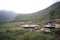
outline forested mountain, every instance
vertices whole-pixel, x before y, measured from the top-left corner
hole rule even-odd
[[[31,14],[20,14],[20,15],[16,16],[15,21],[33,21],[34,20],[34,21],[42,21],[42,20],[48,20],[48,19],[51,19],[51,17],[52,16],[51,13],[53,13],[54,10],[56,14],[58,12],[60,16],[60,2],[57,2],[53,4],[51,6],[43,10]],[[58,11],[57,10],[58,10]],[[57,11],[57,12],[56,12]]]
[[[56,5],[54,5],[55,9],[53,11],[51,11],[50,15],[51,14],[52,19],[60,19],[60,2],[56,3]],[[55,6],[56,6],[56,7]]]
[[[17,15],[13,12],[12,11],[0,10],[0,23],[4,22],[8,22],[14,20],[16,16]]]
[[[60,18],[60,2],[57,2],[53,4],[49,7],[45,9],[34,13],[28,14],[18,14],[18,15],[11,11],[1,10],[0,11],[0,23],[3,22],[13,21],[11,20],[16,21],[39,21],[48,20],[56,18]]]

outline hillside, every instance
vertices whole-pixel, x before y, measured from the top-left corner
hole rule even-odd
[[[24,21],[36,21],[34,22],[38,21],[39,22],[40,21],[53,19],[58,17],[59,19],[60,16],[60,2],[57,2],[53,4],[52,5],[45,9],[34,13],[28,14],[18,14],[18,15],[11,11],[1,10],[0,11],[0,23],[4,22],[15,21],[15,22],[18,21],[18,22],[21,21],[19,22]],[[59,14],[57,14],[58,12]],[[54,14],[56,15],[53,15]]]
[[[16,16],[15,21],[37,21],[50,20],[51,18],[51,12],[57,10],[58,10],[60,7],[60,2],[57,2],[53,4],[49,7],[43,10],[30,14],[18,14],[20,15]],[[58,8],[58,9],[57,9],[57,8]],[[60,11],[60,10],[59,10],[59,11]]]
[[[0,23],[4,22],[8,22],[14,20],[16,16],[17,15],[13,12],[12,11],[0,10]]]

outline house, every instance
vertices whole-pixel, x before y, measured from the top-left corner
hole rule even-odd
[[[22,25],[23,29],[28,30],[34,30],[39,26],[37,25]]]

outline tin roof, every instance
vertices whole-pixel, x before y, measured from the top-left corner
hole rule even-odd
[[[39,25],[21,25],[24,27],[37,27]]]

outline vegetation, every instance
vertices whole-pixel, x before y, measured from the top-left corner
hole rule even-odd
[[[56,23],[60,23],[60,19],[59,21],[60,17],[60,7],[58,8],[57,8],[50,13],[51,17],[52,20]]]
[[[55,29],[55,30],[53,30],[52,32],[49,33],[45,33],[45,32],[37,32],[37,31],[32,31],[30,30],[30,31],[29,30],[23,30],[23,29],[21,29],[22,26],[20,26],[25,24],[38,24],[40,26],[38,27],[39,28],[39,27],[43,27],[44,25],[43,25],[45,21],[47,21],[47,20],[52,20],[53,22],[55,22],[55,23],[60,23],[60,2],[58,2],[47,8],[48,8],[31,14],[20,14],[16,16],[15,14],[14,17],[11,15],[11,17],[9,15],[7,16],[7,14],[4,13],[8,13],[4,11],[4,12],[2,12],[0,13],[1,16],[2,14],[6,14],[0,17],[0,22],[1,24],[0,24],[0,40],[60,40],[60,29]],[[6,22],[7,20],[9,21],[10,20],[11,22]],[[28,22],[31,22],[31,23],[28,23]],[[12,17],[12,19],[10,19]],[[15,20],[13,20],[15,18]],[[6,16],[6,18],[5,17]],[[6,20],[4,21],[4,20]],[[4,22],[2,23],[2,22]],[[9,12],[8,12],[9,13]],[[16,17],[16,18],[15,17]],[[57,20],[58,19],[58,20]],[[3,21],[2,20],[3,20]],[[12,20],[13,20],[13,21]],[[21,23],[22,22],[22,23]]]
[[[27,31],[22,29],[18,30],[13,30],[9,29],[11,30],[1,31],[0,32],[0,40],[60,40],[60,29],[56,29],[53,31],[49,33],[40,32],[32,31],[27,30]]]
[[[55,36],[51,34],[44,34],[39,32],[31,31],[19,30],[7,30],[3,32],[0,32],[0,40],[54,40],[55,38]]]

